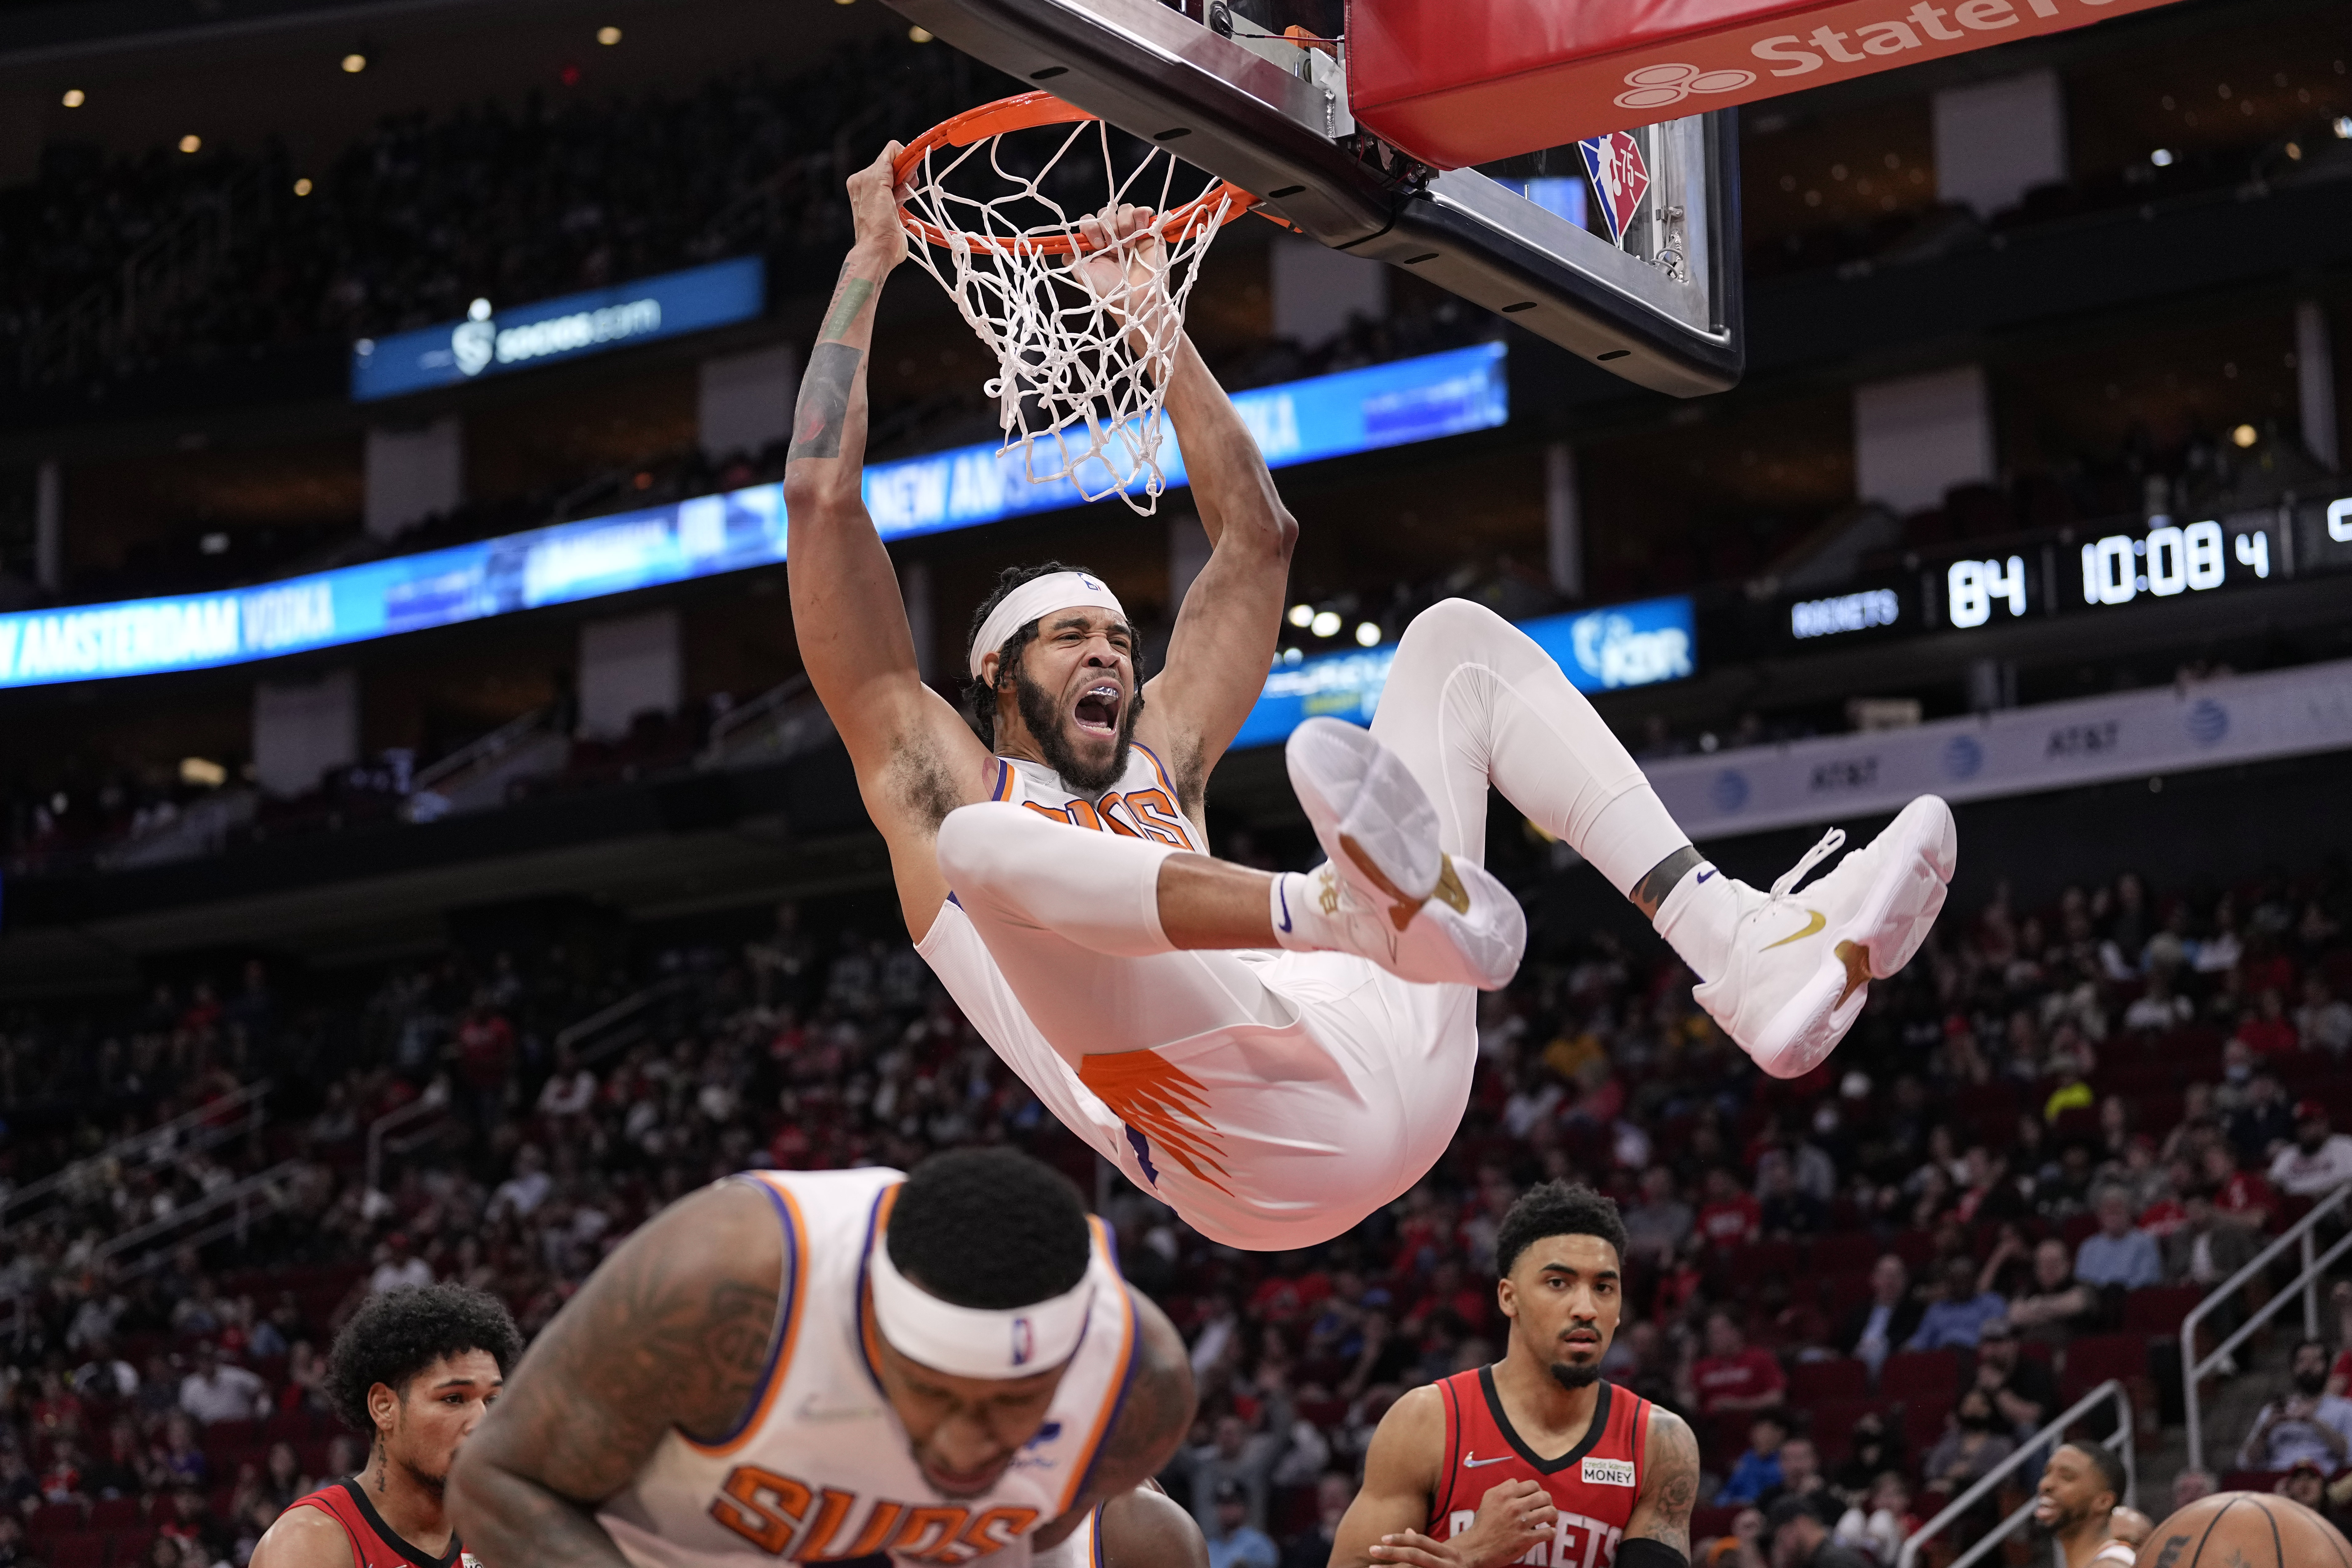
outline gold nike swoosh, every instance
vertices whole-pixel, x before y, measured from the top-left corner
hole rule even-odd
[[[1826,919],[1824,913],[1809,909],[1806,912],[1811,916],[1809,924],[1798,931],[1777,942],[1766,945],[1764,952],[1793,942],[1819,932],[1825,928]]]

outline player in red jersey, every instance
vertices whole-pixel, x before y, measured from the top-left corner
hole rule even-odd
[[[516,1325],[497,1298],[451,1284],[391,1290],[371,1297],[337,1337],[330,1353],[328,1389],[339,1416],[372,1441],[362,1474],[332,1481],[290,1504],[256,1544],[248,1568],[479,1568],[463,1551],[443,1507],[446,1482],[454,1456],[498,1395],[522,1344]]]
[[[1407,1392],[1381,1421],[1368,1455],[1364,1486],[1339,1527],[1330,1568],[1496,1568],[1517,1562],[1549,1568],[1688,1568],[1689,1521],[1700,1474],[1696,1439],[1682,1418],[1600,1378],[1601,1363],[1619,1323],[1625,1230],[1614,1203],[1584,1186],[1554,1182],[1531,1189],[1508,1210],[1496,1233],[1497,1302],[1511,1326],[1501,1362]]]

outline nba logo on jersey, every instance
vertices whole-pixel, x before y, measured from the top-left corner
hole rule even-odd
[[[1034,1334],[1030,1321],[1025,1317],[1016,1317],[1012,1323],[1012,1360],[1014,1366],[1024,1366],[1034,1355]]]
[[[1638,142],[1627,132],[1621,131],[1582,141],[1579,145],[1612,242],[1620,245],[1649,187],[1650,178]]]

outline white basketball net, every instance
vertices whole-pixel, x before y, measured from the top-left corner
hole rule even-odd
[[[1116,493],[1139,514],[1152,513],[1165,483],[1159,459],[1163,437],[1162,405],[1199,260],[1235,204],[1228,196],[1171,213],[1179,160],[1155,146],[1121,179],[1103,122],[1084,119],[1067,126],[1055,153],[1031,175],[1006,167],[1003,132],[927,152],[899,193],[915,259],[942,285],[999,365],[984,390],[998,402],[1005,452],[1021,446],[1024,474],[1033,484],[1067,479],[1090,502]],[[1073,214],[1045,187],[1066,157],[1090,137],[1104,158],[1106,195],[1103,207]],[[1088,250],[1081,240],[1080,221],[1122,204],[1152,208],[1158,226],[1111,247]],[[982,185],[994,194],[964,194]]]

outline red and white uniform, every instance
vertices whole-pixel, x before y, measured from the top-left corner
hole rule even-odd
[[[1447,1377],[1437,1384],[1445,1414],[1445,1464],[1425,1533],[1441,1542],[1470,1530],[1483,1496],[1499,1481],[1532,1479],[1545,1489],[1559,1514],[1553,1538],[1532,1546],[1518,1562],[1542,1568],[1610,1568],[1640,1494],[1652,1403],[1604,1381],[1595,1384],[1597,1396],[1590,1428],[1577,1447],[1557,1459],[1544,1460],[1529,1449],[1509,1423],[1488,1366]]]
[[[407,1542],[387,1526],[359,1485],[348,1479],[334,1481],[293,1501],[289,1508],[314,1508],[333,1517],[343,1528],[351,1544],[354,1568],[479,1568],[478,1561],[464,1552],[454,1533],[446,1553],[437,1558]]]

